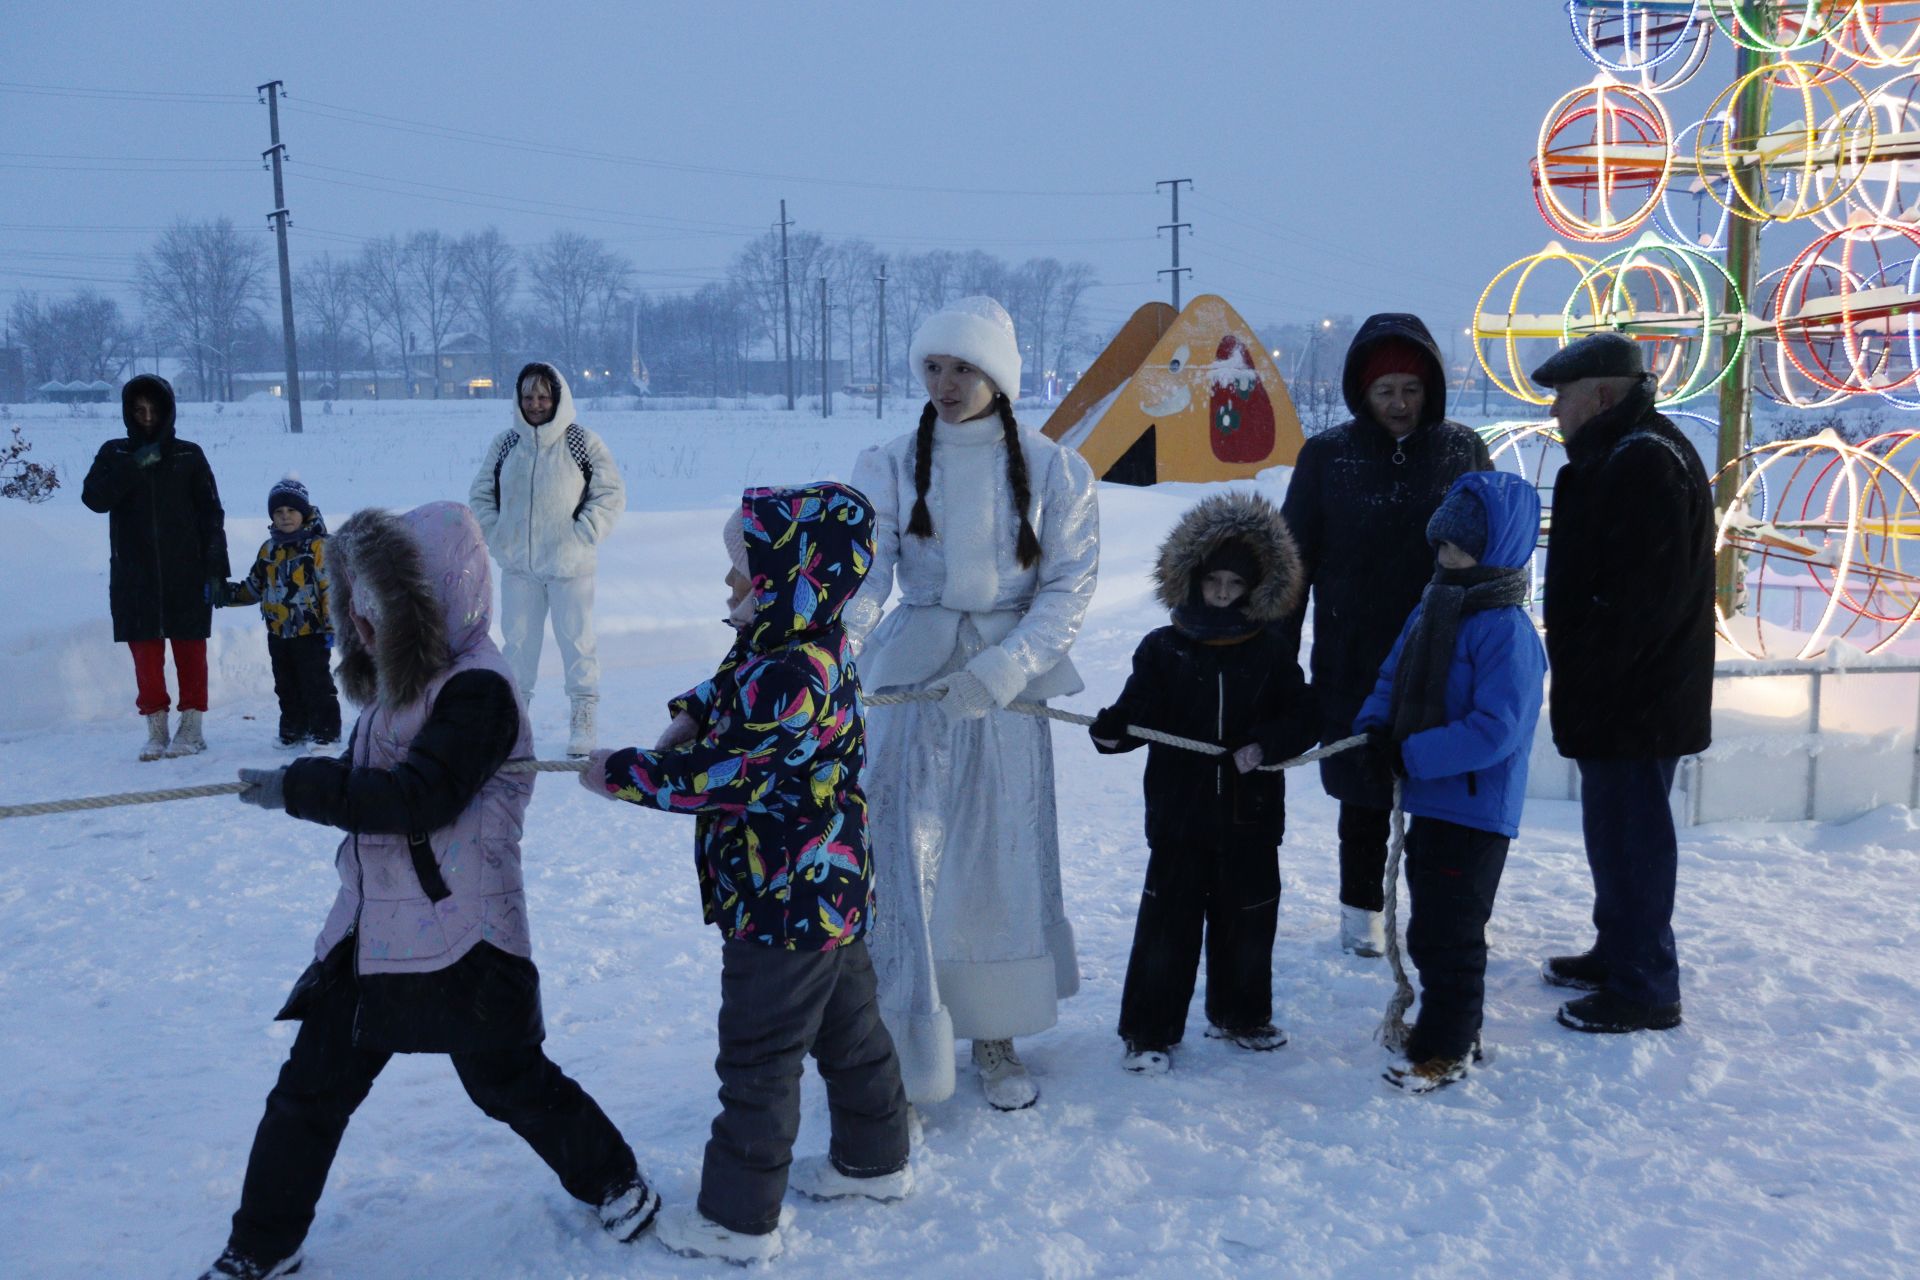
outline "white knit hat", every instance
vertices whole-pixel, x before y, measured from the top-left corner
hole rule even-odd
[[[744,506],[737,506],[730,511],[723,527],[723,541],[732,567],[744,577],[751,577],[743,527]]]
[[[949,304],[923,322],[912,337],[908,361],[918,377],[925,356],[943,354],[966,360],[985,373],[1011,402],[1019,397],[1022,362],[1011,317],[994,298],[977,294]]]

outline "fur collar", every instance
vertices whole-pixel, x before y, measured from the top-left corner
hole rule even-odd
[[[1233,490],[1206,498],[1185,513],[1163,543],[1153,575],[1158,598],[1171,612],[1190,605],[1201,565],[1214,550],[1229,539],[1239,539],[1250,549],[1262,571],[1262,580],[1251,589],[1240,608],[1248,622],[1258,626],[1287,616],[1297,608],[1305,592],[1302,563],[1294,540],[1278,508],[1260,494]]]
[[[329,542],[334,568],[332,590],[341,654],[338,672],[348,698],[362,707],[378,702],[389,708],[403,707],[423,697],[431,680],[451,664],[445,617],[428,577],[422,548],[398,515],[378,509],[364,509],[351,515]],[[377,619],[374,647],[368,649],[352,616],[357,608],[363,617]]]

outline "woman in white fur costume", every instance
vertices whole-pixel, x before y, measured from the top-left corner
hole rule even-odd
[[[1096,587],[1098,518],[1094,476],[1079,454],[1017,425],[1011,408],[1022,368],[1011,319],[994,299],[974,296],[952,304],[919,326],[909,356],[930,394],[917,431],[861,455],[852,481],[874,504],[879,544],[865,584],[844,615],[866,691],[938,690],[942,698],[872,709],[864,786],[869,801],[877,894],[869,945],[878,977],[881,1012],[894,1038],[909,1099],[932,1103],[953,1093],[955,1037],[968,1038],[988,1102],[1005,1111],[1033,1105],[1038,1093],[1011,1041],[1054,1025],[1058,1000],[1078,990],[1078,965],[1062,897],[1049,722],[1003,709],[1017,698],[1038,701],[1084,688],[1067,655]],[[897,580],[899,601],[880,621]]]

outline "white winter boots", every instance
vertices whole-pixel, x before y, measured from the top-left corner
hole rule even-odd
[[[169,741],[168,713],[163,710],[146,714],[144,718],[147,726],[148,737],[138,756],[139,761],[148,762],[164,758],[168,753]]]
[[[1386,944],[1383,913],[1344,905],[1341,908],[1341,947],[1346,953],[1364,957],[1379,957],[1385,953]]]
[[[203,712],[196,710],[182,710],[177,732],[169,740],[168,711],[162,710],[144,715],[149,735],[138,756],[139,761],[147,762],[165,758],[175,758],[201,753],[208,749],[203,734]]]
[[[826,1155],[796,1158],[790,1167],[789,1186],[809,1198],[822,1201],[854,1197],[860,1197],[884,1203],[900,1201],[911,1192],[914,1184],[911,1164],[906,1165],[894,1172],[878,1176],[854,1177],[840,1171]]]
[[[707,1218],[692,1204],[672,1204],[662,1209],[655,1220],[654,1232],[665,1249],[682,1256],[715,1258],[738,1265],[772,1261],[783,1249],[782,1230],[791,1224],[794,1211],[788,1206],[782,1206],[775,1230],[759,1235],[735,1232]]]
[[[596,744],[595,719],[597,695],[582,695],[572,697],[567,755],[573,758],[584,758],[593,752]]]
[[[990,1040],[974,1039],[971,1044],[971,1056],[980,1078],[984,1095],[989,1103],[998,1110],[1013,1111],[1032,1107],[1037,1100],[1038,1090],[1026,1068],[1015,1052],[1012,1039]]]

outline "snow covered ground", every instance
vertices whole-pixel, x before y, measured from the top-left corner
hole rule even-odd
[[[1085,980],[1056,1029],[1021,1044],[1044,1093],[1032,1112],[994,1114],[965,1075],[956,1098],[927,1110],[918,1192],[898,1206],[799,1204],[783,1272],[950,1276],[1890,1276],[1920,1272],[1919,819],[1894,805],[1847,824],[1715,824],[1683,831],[1679,914],[1688,1022],[1670,1035],[1594,1039],[1558,1029],[1539,958],[1586,942],[1590,897],[1574,804],[1531,801],[1493,920],[1485,1067],[1464,1086],[1421,1100],[1386,1088],[1371,1032],[1391,989],[1384,965],[1337,951],[1333,811],[1310,776],[1295,775],[1274,977],[1287,1048],[1256,1056],[1201,1039],[1198,1003],[1172,1075],[1147,1081],[1121,1073],[1113,1027],[1143,863],[1138,756],[1108,761],[1065,728],[1056,734],[1067,895]],[[222,1245],[255,1122],[293,1029],[269,1020],[304,961],[335,884],[329,833],[223,799],[0,823],[0,1276],[176,1277],[197,1274]],[[603,1102],[669,1200],[691,1199],[710,1115],[719,939],[699,922],[686,821],[595,801],[562,777],[543,778],[531,807],[524,858],[553,1057]],[[34,459],[59,465],[67,484],[46,506],[0,505],[0,803],[229,779],[237,766],[272,762],[272,699],[258,614],[229,610],[218,617],[207,756],[141,766],[129,663],[106,625],[106,524],[77,501],[86,462],[118,416],[27,415]],[[444,1058],[396,1058],[353,1122],[321,1205],[303,1277],[687,1277],[731,1270],[609,1241],[515,1136],[471,1107]],[[593,413],[628,478],[631,510],[602,556],[603,740],[651,741],[664,698],[700,678],[722,651],[719,515],[741,485],[846,475],[858,449],[911,423],[750,412]],[[306,436],[284,436],[266,409],[186,407],[180,432],[206,446],[222,487],[237,562],[264,536],[267,486],[291,466],[336,521],[358,506],[462,497],[503,406],[411,404],[309,416]],[[1145,577],[1152,547],[1195,491],[1104,489],[1105,556],[1100,589],[1076,656],[1091,688],[1068,705],[1090,711],[1118,689],[1138,636],[1160,622]],[[533,713],[542,755],[558,755],[565,723],[552,648]],[[809,1075],[800,1152],[825,1150],[824,1096]]]

